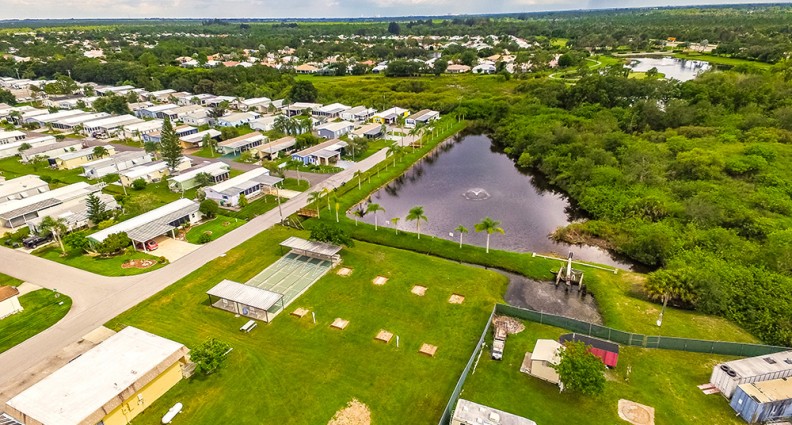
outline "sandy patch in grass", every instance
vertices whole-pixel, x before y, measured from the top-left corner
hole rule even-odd
[[[368,406],[356,399],[352,399],[344,408],[336,412],[332,419],[328,423],[328,425],[371,425],[371,413]]]
[[[148,268],[156,264],[157,262],[156,260],[146,259],[131,259],[121,265],[123,269],[135,268],[142,269]]]
[[[427,288],[423,286],[419,285],[415,285],[412,289],[411,292],[416,295],[421,296],[425,296]]]
[[[618,400],[618,414],[620,418],[634,425],[654,425],[654,408],[623,399]]]

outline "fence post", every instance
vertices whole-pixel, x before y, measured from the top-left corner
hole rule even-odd
[[[592,323],[589,322],[589,328],[588,335],[591,336],[592,334]]]

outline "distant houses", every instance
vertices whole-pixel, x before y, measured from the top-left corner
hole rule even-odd
[[[299,161],[306,165],[330,165],[340,160],[343,151],[349,144],[340,139],[332,139],[324,142],[294,153],[291,156],[293,160]]]
[[[213,162],[215,163],[202,164],[190,169],[184,170],[180,173],[169,178],[169,187],[172,191],[181,192],[191,189],[198,186],[198,175],[205,174],[210,177],[212,184],[216,184],[228,179],[230,175],[230,166],[222,162]]]
[[[249,171],[245,173],[204,189],[207,198],[216,201],[220,206],[229,208],[238,207],[242,195],[251,200],[267,193],[273,187],[282,181],[281,178],[270,176],[267,169],[261,167]]]

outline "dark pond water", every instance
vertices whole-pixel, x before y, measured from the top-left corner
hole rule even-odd
[[[668,57],[659,58],[655,57],[643,57],[639,58],[629,58],[632,62],[628,66],[635,71],[640,72],[645,72],[655,67],[660,73],[664,74],[666,79],[675,79],[683,82],[694,79],[700,73],[709,70],[711,66],[709,62],[694,60],[687,60]]]
[[[512,160],[495,148],[487,136],[471,135],[457,141],[450,140],[437,148],[434,152],[411,168],[402,176],[371,196],[370,201],[381,205],[387,211],[378,213],[380,226],[392,228],[390,218],[399,217],[398,229],[415,231],[415,223],[404,220],[409,210],[416,205],[422,205],[429,222],[421,222],[422,233],[436,237],[457,240],[459,236],[454,229],[461,224],[471,231],[463,236],[463,242],[485,246],[486,234],[474,232],[474,225],[487,216],[499,221],[506,234],[492,234],[490,246],[493,248],[521,252],[550,253],[565,257],[569,251],[574,252],[575,258],[630,269],[632,264],[614,257],[606,251],[593,246],[577,246],[554,242],[548,237],[555,229],[581,218],[564,195],[547,187],[539,177],[518,169]],[[362,220],[369,223],[374,223],[374,216],[368,213]]]

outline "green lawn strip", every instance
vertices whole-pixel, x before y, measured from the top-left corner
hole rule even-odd
[[[200,377],[180,383],[135,420],[141,424],[155,424],[176,401],[185,402],[182,421],[193,424],[216,424],[233,415],[237,423],[250,424],[273,422],[290,424],[325,423],[353,397],[368,405],[377,424],[436,423],[452,389],[478,339],[479,332],[506,285],[506,279],[494,273],[404,251],[362,243],[341,252],[345,266],[354,269],[351,277],[342,277],[330,272],[270,324],[262,324],[249,335],[238,330],[248,319],[209,307],[205,291],[223,279],[245,282],[282,255],[277,243],[294,234],[303,237],[307,234],[278,227],[263,232],[107,324],[115,330],[130,324],[192,346],[212,337],[231,343],[233,350],[224,369],[208,378]],[[400,348],[396,348],[395,338],[388,344],[373,340],[380,328],[400,335]],[[310,315],[301,319],[287,315],[299,306],[316,312],[317,324],[312,323]],[[423,342],[438,345],[437,356],[431,359],[417,352]],[[328,327],[337,316],[351,322],[343,332]],[[462,306],[447,303],[448,297],[455,292],[467,296]],[[422,298],[409,292],[415,283],[429,287]],[[384,286],[376,286],[370,281],[379,274],[390,278]]]
[[[29,174],[41,176],[45,181],[51,182],[54,185],[63,185],[86,181],[86,179],[78,175],[83,171],[82,168],[71,170],[61,170],[53,169],[47,166],[41,166],[35,167],[30,164],[22,164],[19,157],[10,157],[8,158],[0,159],[0,170],[2,174],[7,180]]]
[[[10,276],[4,274],[0,274],[0,286],[13,286],[15,287],[20,285],[23,281]]]
[[[731,66],[739,66],[744,65],[754,67],[761,69],[769,69],[774,65],[767,63],[736,58],[725,57],[699,53],[676,53],[672,56],[679,59],[698,60],[705,61],[716,64]]]
[[[104,192],[115,196],[122,199],[123,212],[117,221],[122,221],[155,209],[174,201],[182,197],[181,193],[171,191],[166,181],[148,184],[143,190],[135,190],[131,188],[126,188],[126,195],[122,186],[116,185],[109,185],[104,188]],[[195,195],[195,188],[185,192],[184,197],[191,200]]]
[[[105,276],[125,276],[142,274],[159,268],[165,265],[159,262],[152,266],[144,269],[136,268],[122,268],[122,264],[131,259],[148,259],[157,260],[160,258],[143,252],[135,251],[108,258],[104,258],[84,254],[80,251],[76,250],[67,251],[67,256],[63,257],[57,244],[50,244],[33,252],[33,254],[43,258]]]
[[[265,213],[277,207],[278,203],[276,197],[271,195],[266,195],[252,201],[246,206],[239,211],[234,211],[221,209],[222,214],[235,219],[244,220],[249,220]],[[287,200],[282,198],[280,202],[284,202]]]
[[[713,365],[733,357],[657,349],[645,349],[621,346],[618,367],[607,372],[608,380],[603,394],[591,397],[568,393],[559,393],[558,387],[519,371],[525,352],[533,350],[537,338],[557,340],[566,330],[525,321],[526,331],[507,337],[503,361],[495,361],[490,358],[488,348],[484,350],[475,372],[469,375],[463,388],[463,398],[526,417],[544,425],[579,424],[608,424],[625,423],[618,417],[617,404],[620,398],[655,407],[656,424],[693,424],[711,423],[736,425],[744,422],[735,416],[727,401],[718,395],[704,395],[696,386],[708,382]],[[632,371],[626,380],[628,366]]]
[[[385,139],[377,139],[369,142],[368,145],[367,150],[361,154],[355,155],[354,159],[348,155],[344,157],[344,159],[358,161],[360,161],[369,157],[380,150],[388,147],[397,142]]]
[[[299,181],[295,178],[285,178],[281,185],[281,189],[298,191],[302,192],[308,190],[310,186],[309,182],[306,180],[299,180]]]
[[[53,325],[66,315],[71,307],[72,301],[69,297],[61,294],[57,299],[51,290],[41,289],[24,295],[19,298],[23,311],[0,320],[0,354]]]
[[[188,232],[186,236],[187,242],[197,244],[201,235],[206,232],[211,232],[210,235],[213,240],[218,238],[244,224],[245,220],[219,215],[217,217],[197,226],[192,227]]]

